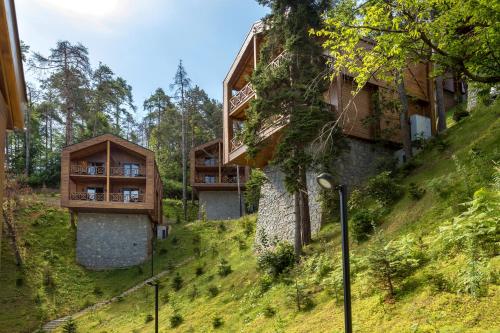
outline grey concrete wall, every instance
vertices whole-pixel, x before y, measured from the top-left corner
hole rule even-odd
[[[199,216],[201,219],[203,210],[206,212],[206,216],[208,220],[223,220],[239,218],[240,215],[238,191],[201,191],[198,193],[199,201]],[[243,199],[242,201],[242,207],[244,207]]]
[[[259,203],[259,208],[257,222],[256,242],[260,245],[263,236],[270,242],[279,241],[288,241],[293,242],[294,236],[294,196],[287,193],[284,184],[284,175],[280,170],[275,167],[266,166],[263,170],[268,180],[261,189],[261,197]],[[318,232],[321,226],[321,206],[319,200],[319,187],[316,182],[315,178],[316,174],[308,171],[307,178],[309,197],[309,205],[311,220],[311,227],[313,235]]]
[[[262,187],[257,222],[256,244],[260,244],[263,236],[269,241],[282,240],[293,242],[294,238],[294,198],[286,192],[283,173],[276,168],[269,166],[263,169],[268,180]],[[381,161],[387,158],[393,158],[394,150],[382,147],[366,141],[354,139],[346,139],[349,148],[336,158],[332,159],[333,167],[336,172],[335,176],[341,184],[346,184],[349,189],[360,184],[369,177],[377,174]],[[316,234],[321,227],[321,204],[319,198],[320,189],[316,179],[318,172],[311,170],[307,175],[312,234]]]
[[[149,258],[151,251],[151,244],[152,232],[150,220],[147,215],[135,214],[88,213],[79,213],[77,221],[77,241],[76,258],[78,263],[90,269],[97,269],[122,268],[140,264]]]

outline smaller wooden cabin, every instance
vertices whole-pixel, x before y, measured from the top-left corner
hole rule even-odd
[[[244,209],[243,204],[243,193],[249,174],[249,167],[245,166],[229,165],[223,165],[223,144],[222,139],[217,139],[193,148],[190,154],[190,184],[193,190],[193,195],[199,198],[200,206],[200,215],[206,212],[206,216],[209,220],[218,219],[227,219],[238,218],[242,213]]]
[[[61,206],[77,212],[99,212],[139,214],[147,214],[153,223],[162,225],[162,199],[163,187],[155,160],[154,152],[131,142],[110,134],[106,134],[63,148],[61,162]]]

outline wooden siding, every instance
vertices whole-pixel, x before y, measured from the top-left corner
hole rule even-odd
[[[130,213],[135,212],[148,214],[153,222],[162,224],[162,208],[163,186],[161,181],[153,152],[130,142],[109,134],[105,134],[80,143],[68,146],[63,149],[61,159],[61,206],[78,211],[82,211],[91,208],[95,211],[104,211]],[[98,162],[103,163],[105,172],[101,174],[86,173],[76,174],[71,173],[71,164],[76,163],[83,163],[87,164],[91,162]],[[78,193],[85,192],[90,187],[102,187],[105,199],[101,201],[83,200],[71,200],[71,193]],[[122,167],[126,163],[137,163],[141,170],[145,170],[145,176],[142,171],[139,175],[128,175],[123,173],[116,175],[110,172],[112,167]],[[141,202],[116,202],[124,198],[117,194],[128,188],[139,190],[139,197],[135,201]]]

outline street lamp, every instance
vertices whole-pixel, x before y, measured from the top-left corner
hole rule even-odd
[[[158,303],[159,295],[159,282],[157,281],[153,281],[153,280],[147,282],[147,285],[152,286],[155,288],[155,333],[158,333],[158,311],[159,301]]]
[[[317,176],[317,183],[323,188],[327,190],[337,190],[340,198],[340,211],[341,225],[342,247],[343,275],[344,303],[344,311],[345,333],[352,333],[352,323],[351,300],[350,272],[349,255],[347,209],[347,193],[345,185],[336,185],[332,175],[328,173],[323,173]]]

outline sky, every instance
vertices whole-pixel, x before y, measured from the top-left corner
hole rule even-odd
[[[114,72],[125,79],[132,86],[135,103],[141,113],[143,101],[160,86],[170,95],[170,86],[181,58],[191,81],[205,90],[211,98],[222,101],[222,82],[245,38],[252,24],[266,14],[267,8],[258,5],[255,0],[15,0],[20,38],[34,51],[47,55],[58,40],[67,40],[73,43],[80,42],[88,48],[91,63],[94,68],[101,62],[111,67]]]

